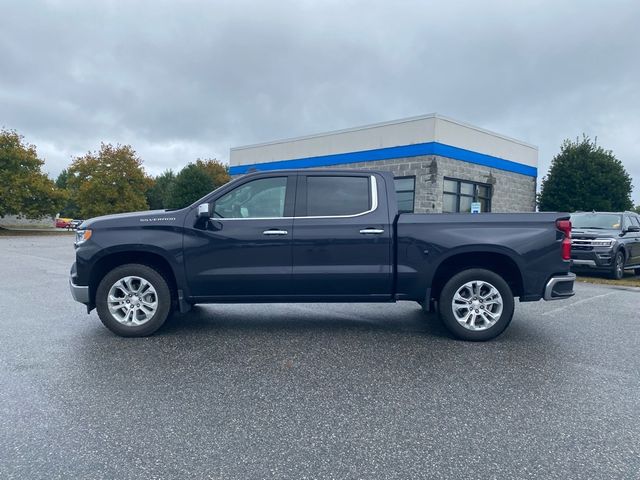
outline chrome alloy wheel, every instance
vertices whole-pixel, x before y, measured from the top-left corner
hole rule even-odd
[[[475,331],[480,331],[485,330],[493,326],[500,318],[503,308],[503,300],[501,295],[497,289],[488,282],[479,280],[465,283],[455,293],[452,302],[452,310],[455,318],[461,325],[467,329]]]
[[[120,323],[126,326],[139,326],[144,324],[152,318],[158,308],[158,300],[156,291],[152,284],[143,278],[136,276],[127,276],[120,279],[113,284],[109,290],[108,294],[107,303],[109,311],[113,318]]]

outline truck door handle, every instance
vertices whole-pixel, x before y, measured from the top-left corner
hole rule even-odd
[[[384,233],[384,229],[370,228],[366,228],[359,231],[360,234],[380,234]]]
[[[284,230],[274,229],[271,229],[263,231],[263,235],[287,235],[288,233],[288,231]]]

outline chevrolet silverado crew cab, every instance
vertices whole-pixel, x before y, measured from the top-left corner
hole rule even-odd
[[[572,269],[576,271],[593,271],[607,273],[614,279],[622,279],[625,270],[634,270],[635,275],[640,275],[640,216],[632,212],[579,212],[571,215],[572,227],[572,244],[571,255]]]
[[[76,259],[70,274],[70,286],[74,298],[97,312],[105,326],[120,336],[146,336],[157,330],[174,310],[184,312],[197,303],[375,302],[416,301],[427,311],[435,309],[453,336],[468,340],[487,340],[502,333],[514,314],[514,296],[523,301],[562,299],[572,296],[575,276],[569,272],[571,226],[568,214],[546,213],[501,214],[399,214],[392,174],[383,171],[315,170],[258,172],[237,178],[184,209],[110,215],[86,220],[80,227],[75,241]]]

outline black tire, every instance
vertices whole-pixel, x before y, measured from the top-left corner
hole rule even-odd
[[[637,276],[640,276],[640,268],[635,268],[634,270],[634,274]]]
[[[613,261],[612,268],[610,273],[610,277],[615,280],[619,280],[623,278],[624,274],[624,268],[625,256],[623,251],[619,250],[616,254]]]
[[[96,307],[99,318],[106,327],[114,333],[123,337],[141,337],[151,335],[164,324],[171,312],[172,302],[172,293],[168,283],[161,273],[149,266],[140,264],[126,264],[117,267],[107,273],[99,283],[96,293]],[[155,290],[158,305],[152,316],[143,325],[129,326],[119,322],[110,312],[107,301],[109,291],[114,284],[120,279],[129,276],[138,277],[148,281]]]
[[[440,317],[444,325],[456,338],[471,341],[485,341],[495,338],[504,331],[512,320],[514,309],[514,298],[510,287],[502,277],[492,271],[478,268],[465,270],[455,275],[447,281],[440,294],[438,305]],[[483,282],[492,286],[498,291],[502,299],[502,310],[498,319],[493,325],[481,330],[472,330],[460,324],[454,314],[453,301],[455,293],[466,284],[475,281]]]

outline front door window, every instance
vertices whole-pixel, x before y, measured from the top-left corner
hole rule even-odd
[[[215,202],[214,217],[218,218],[237,219],[266,218],[279,218],[284,216],[287,177],[274,177],[254,180],[238,187],[224,195]]]

